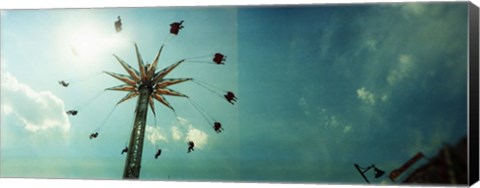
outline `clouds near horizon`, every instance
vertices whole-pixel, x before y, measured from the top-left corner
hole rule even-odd
[[[68,118],[65,112],[64,102],[58,97],[49,91],[36,91],[26,84],[20,82],[11,74],[7,72],[2,74],[2,102],[1,106],[2,112],[2,116],[13,116],[21,125],[26,131],[33,133],[44,131],[49,131],[56,130],[65,133],[69,131],[71,126]],[[12,122],[6,122],[1,126],[16,126],[9,123]]]

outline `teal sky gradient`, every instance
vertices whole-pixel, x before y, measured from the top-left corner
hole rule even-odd
[[[180,118],[159,103],[156,104],[158,134],[146,133],[156,138],[155,145],[145,140],[141,179],[154,180],[170,180],[338,183],[364,183],[352,163],[364,166],[374,164],[388,173],[401,165],[418,151],[433,157],[444,143],[453,144],[467,134],[467,3],[417,3],[267,7],[153,8],[18,10],[1,11],[2,104],[0,176],[5,177],[33,177],[89,179],[121,179],[126,155],[120,155],[128,140],[136,99],[118,105],[102,127],[109,112],[126,93],[102,90],[122,83],[100,72],[104,70],[127,74],[111,54],[116,54],[132,66],[137,67],[133,43],[137,43],[144,60],[151,62],[161,45],[166,43],[158,67],[163,68],[184,58],[198,57],[219,52],[227,55],[226,65],[187,62],[171,72],[167,77],[176,78],[192,77],[235,92],[239,99],[233,106],[219,96],[192,82],[179,84],[171,87],[189,96],[224,125],[225,131],[220,134],[215,133],[195,108],[184,98],[167,97]],[[206,141],[192,153],[188,154],[185,139],[189,130]],[[167,42],[169,23],[185,19],[185,27],[180,34]],[[124,31],[115,34],[113,23],[119,14],[122,18]],[[77,116],[69,117],[61,113],[78,105],[82,106]],[[157,144],[165,151],[157,161],[153,159]],[[89,140],[88,134],[101,127],[99,139]],[[56,81],[66,79],[73,83],[67,88],[60,87]],[[81,54],[76,57],[71,50],[72,45],[77,46]],[[184,133],[181,139],[175,140],[175,129]],[[372,182],[390,183],[385,176]],[[148,126],[156,124],[150,112]],[[24,122],[37,123],[32,127]]]

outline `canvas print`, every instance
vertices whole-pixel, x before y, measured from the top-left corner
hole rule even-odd
[[[1,10],[1,123],[0,178],[37,178],[233,182],[264,182],[330,184],[373,184],[390,185],[409,184],[440,185],[447,184],[464,185],[468,183],[467,137],[468,133],[468,40],[469,3],[465,2],[407,3],[275,6],[163,7]]]

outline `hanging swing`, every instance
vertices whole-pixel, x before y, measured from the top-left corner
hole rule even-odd
[[[226,57],[226,56],[221,53],[216,53],[214,54],[208,54],[206,55],[189,58],[185,58],[186,62],[195,63],[202,63],[220,65],[225,65]]]

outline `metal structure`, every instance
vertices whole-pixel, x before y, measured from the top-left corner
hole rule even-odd
[[[159,50],[152,64],[145,65],[138,49],[138,47],[135,43],[135,48],[138,64],[138,71],[133,68],[128,64],[117,56],[113,55],[116,59],[126,71],[129,74],[127,75],[104,71],[107,74],[125,83],[124,84],[106,89],[107,90],[125,91],[129,93],[116,104],[118,104],[138,96],[134,121],[127,154],[123,176],[124,179],[138,179],[140,174],[143,147],[148,108],[149,105],[155,115],[154,100],[156,100],[166,106],[173,110],[171,106],[163,96],[166,95],[184,97],[189,98],[186,95],[168,88],[169,86],[191,80],[193,79],[189,78],[168,79],[164,77],[185,60],[181,60],[160,71],[156,72],[158,62],[163,46],[163,44]]]
[[[380,177],[385,173],[384,171],[379,169],[374,166],[376,165],[372,165],[366,168],[363,168],[358,165],[359,164],[354,164],[354,165],[358,171],[362,176],[367,183],[370,183],[370,181],[366,178],[365,173],[369,170],[373,168],[375,172],[375,178],[379,178]]]

